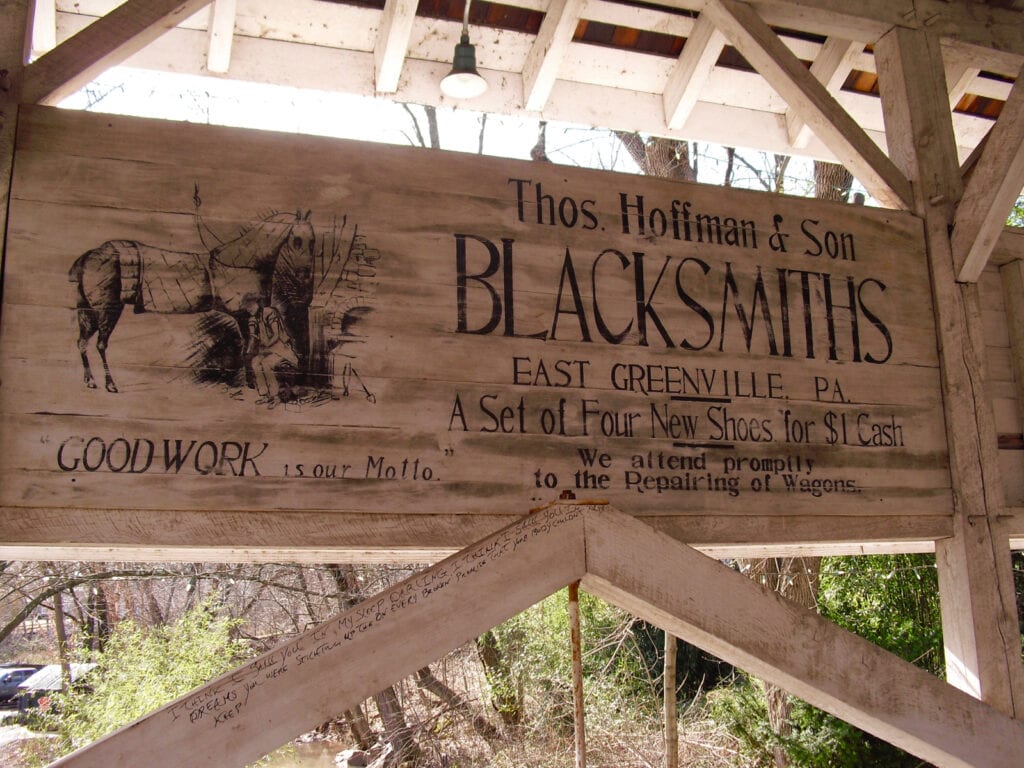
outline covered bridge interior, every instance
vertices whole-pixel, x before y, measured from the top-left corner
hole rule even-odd
[[[292,674],[270,674],[288,649],[273,652],[61,762],[66,765],[181,764],[241,766],[572,581],[940,766],[1010,766],[1024,757],[1024,668],[1009,552],[1024,544],[1024,230],[1005,226],[1024,184],[1024,5],[1020,0],[705,0],[525,0],[471,3],[468,27],[487,92],[461,103],[438,90],[462,30],[462,2],[213,0],[0,0],[0,226],[5,238],[0,378],[0,556],[8,559],[445,560],[380,598],[372,627],[361,605],[290,645],[328,648]],[[856,207],[505,160],[69,112],[51,107],[117,64],[557,121],[832,160],[849,169],[879,206]],[[949,681],[944,683],[753,586],[706,556],[936,551]],[[154,316],[215,308],[242,317],[269,298],[292,321],[284,263],[298,264],[307,253],[317,287],[301,312],[306,351],[290,366],[329,384],[303,384],[310,395],[345,391],[322,408],[228,411],[174,373],[174,363],[141,352],[182,335],[175,323],[148,326]],[[357,458],[318,485],[296,481],[297,459],[352,445]],[[245,701],[225,728],[182,715],[220,697]],[[202,237],[250,221],[254,208],[311,208],[262,218],[242,245]],[[718,432],[686,435],[680,404],[696,400]],[[358,344],[331,318],[357,308],[376,333]],[[212,274],[206,293],[159,299],[158,291]],[[700,386],[682,351],[732,384]],[[90,271],[116,262],[118,292],[99,303],[96,291],[114,278]],[[866,675],[898,682],[881,701],[858,683]],[[156,268],[191,250],[212,258],[205,266]],[[358,263],[331,285],[331,248]],[[446,584],[413,606],[403,601],[426,581]],[[567,393],[537,367],[557,358]],[[223,198],[192,209],[192,185]],[[357,410],[348,394],[359,379],[367,396]],[[344,230],[341,213],[360,221],[361,235]],[[363,296],[334,294],[346,280]],[[396,643],[417,627],[415,648]],[[195,459],[179,453],[192,434]]]

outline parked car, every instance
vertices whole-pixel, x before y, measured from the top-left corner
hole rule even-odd
[[[47,698],[53,693],[62,689],[62,672],[61,665],[53,664],[34,671],[32,675],[19,684],[17,704],[21,712],[40,705],[41,699]],[[80,679],[97,665],[92,663],[71,663],[69,668],[71,685],[82,685],[86,684]]]
[[[19,685],[38,671],[38,667],[15,667],[11,668],[0,669],[0,704],[8,704],[13,703],[15,699],[21,692]]]

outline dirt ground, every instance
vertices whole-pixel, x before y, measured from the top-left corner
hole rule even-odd
[[[53,748],[55,737],[36,733],[20,725],[12,725],[2,724],[0,728],[0,766],[7,768],[27,768],[31,765],[45,764],[56,757],[56,752]]]

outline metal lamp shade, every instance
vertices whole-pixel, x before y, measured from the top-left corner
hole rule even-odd
[[[467,99],[476,97],[484,93],[488,86],[487,81],[477,72],[474,46],[470,44],[468,34],[462,34],[460,42],[455,48],[452,70],[443,79],[440,84],[442,92],[447,96],[458,99]]]

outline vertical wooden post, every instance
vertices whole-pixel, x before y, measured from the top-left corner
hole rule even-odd
[[[586,768],[586,748],[583,691],[582,656],[579,605],[579,581],[569,584],[569,604],[570,638],[572,657],[572,676],[574,715],[575,753],[575,768]]]
[[[1017,259],[1000,267],[1000,276],[1003,289],[1007,324],[1009,331],[1010,350],[1019,412],[1024,425],[1024,260]]]
[[[0,18],[3,22],[0,26],[0,267],[2,267],[6,251],[6,232],[15,136],[17,110],[20,99],[20,87],[26,58],[27,34],[30,15],[29,10],[30,0],[0,0]]]
[[[664,729],[665,763],[666,768],[678,768],[678,735],[676,697],[676,684],[677,638],[666,630],[664,644],[663,690],[664,694]]]
[[[1024,716],[1024,679],[1008,540],[998,532],[997,517],[1004,503],[997,453],[996,436],[990,405],[983,388],[983,341],[975,287],[956,284],[948,229],[963,188],[958,166],[939,41],[925,28],[914,30],[896,27],[879,40],[875,49],[890,158],[912,179],[916,212],[924,222],[936,322],[954,506],[953,536],[936,542],[948,681],[1012,716]]]

